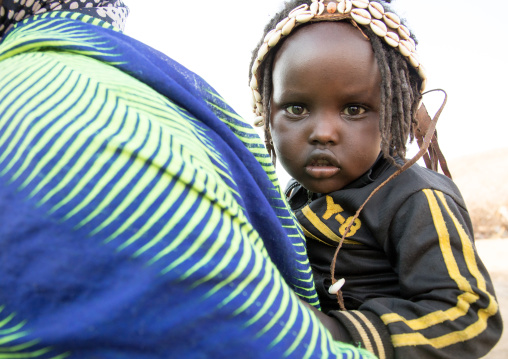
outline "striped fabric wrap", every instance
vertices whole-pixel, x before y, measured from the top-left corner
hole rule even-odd
[[[302,233],[281,192],[272,164],[256,132],[238,116],[206,82],[166,56],[122,34],[106,22],[77,12],[51,12],[19,22],[0,43],[0,298],[0,358],[205,358],[209,357],[278,358],[372,358],[368,352],[335,341],[300,299],[319,307]]]

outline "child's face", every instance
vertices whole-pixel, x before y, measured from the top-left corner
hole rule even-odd
[[[310,25],[299,30],[286,40],[276,55],[273,70],[270,126],[277,156],[288,173],[311,192],[327,193],[340,189],[365,173],[374,163],[380,152],[381,137],[379,127],[380,91],[381,76],[370,43],[359,30],[345,22],[325,22]]]

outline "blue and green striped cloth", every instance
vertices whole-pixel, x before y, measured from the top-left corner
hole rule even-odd
[[[371,358],[368,352],[335,341],[300,299],[319,307],[302,234],[281,193],[273,166],[256,132],[242,120],[206,82],[168,57],[116,31],[111,25],[89,16],[72,12],[52,12],[26,19],[5,36],[0,46],[0,358],[285,358]]]

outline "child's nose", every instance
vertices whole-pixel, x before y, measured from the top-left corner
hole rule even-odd
[[[310,135],[309,140],[312,144],[329,145],[338,144],[340,137],[340,128],[338,119],[334,116],[329,115],[327,116],[321,116],[314,121],[311,125],[312,126]]]

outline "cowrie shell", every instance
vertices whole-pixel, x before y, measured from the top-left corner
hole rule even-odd
[[[251,91],[251,106],[253,110],[254,114],[255,112],[255,103],[257,102],[253,93],[253,91]]]
[[[407,41],[408,41],[412,44],[413,50],[414,52],[416,49],[416,45],[415,41],[411,38],[408,38]]]
[[[281,31],[282,35],[286,36],[287,35],[292,31],[295,26],[296,22],[296,20],[295,18],[291,18],[283,27]]]
[[[275,33],[276,29],[273,29],[269,31],[264,38],[263,42],[268,42],[268,41],[272,35],[273,34]]]
[[[278,31],[275,31],[267,42],[269,47],[273,47],[278,43],[281,38],[282,35],[281,30],[276,30]]]
[[[265,57],[269,50],[269,47],[267,43],[263,43],[263,44],[260,48],[258,52],[258,54],[257,58],[260,62],[263,61],[264,57]]]
[[[328,13],[332,14],[336,12],[337,8],[337,3],[333,2],[329,2],[331,3],[328,3],[327,8],[328,9],[326,9]]]
[[[358,9],[352,9],[351,11],[351,15],[354,21],[362,25],[368,25],[371,21],[371,16],[369,12],[364,9],[360,9],[356,8]]]
[[[418,68],[418,72],[419,76],[423,79],[427,79],[426,71],[424,67],[420,64],[420,66]]]
[[[256,103],[259,102],[261,102],[262,98],[260,93],[256,90],[253,90],[252,92],[256,101]]]
[[[412,46],[410,42],[406,40],[401,40],[398,45],[399,51],[403,56],[408,57],[412,52]]]
[[[400,26],[400,18],[395,14],[390,12],[386,12],[383,16],[383,19],[387,26],[391,28],[396,29]]]
[[[342,14],[350,13],[352,9],[352,1],[350,0],[342,0],[338,3],[337,7],[337,11]]]
[[[329,287],[328,292],[331,294],[337,294],[340,289],[341,289],[345,282],[345,279],[343,278],[341,278],[332,285]]]
[[[258,69],[260,64],[260,61],[256,60],[255,60],[252,67],[251,72],[254,75],[256,75]]]
[[[408,59],[410,63],[415,69],[419,67],[420,65],[420,63],[417,55],[414,52],[409,55]]]
[[[424,92],[427,86],[427,79],[423,79],[422,82],[420,90],[421,94],[422,93]]]
[[[291,19],[288,17],[286,17],[277,24],[275,30],[282,30],[283,26]]]
[[[362,9],[366,9],[368,7],[369,3],[369,1],[367,0],[353,0],[352,3],[354,7]]]
[[[265,121],[263,116],[257,116],[254,120],[254,126],[256,127],[260,127],[264,126],[264,121]]]
[[[396,33],[389,31],[384,38],[385,42],[389,45],[393,47],[398,47],[399,39],[398,35]]]
[[[408,40],[410,37],[410,33],[409,29],[405,26],[404,25],[400,25],[397,30],[399,35],[401,39]]]
[[[320,15],[324,12],[325,8],[324,4],[321,2],[313,2],[310,6],[310,10],[312,14],[316,15]]]
[[[310,6],[310,10],[314,15],[318,15],[317,14],[319,10],[319,3],[314,1],[313,0]]]
[[[258,102],[256,103],[256,107],[258,111],[260,114],[264,112],[263,109],[264,109],[262,103]]]
[[[427,81],[426,79],[422,81],[420,92],[423,93],[425,90],[427,85]]]
[[[411,52],[415,52],[416,50],[415,44],[414,41],[410,40],[402,40],[401,38],[401,41],[404,41],[407,45],[409,48]]]
[[[370,24],[370,26],[372,30],[377,36],[381,37],[385,37],[388,31],[386,24],[383,22],[379,20],[373,19]]]
[[[368,6],[368,9],[372,16],[377,19],[381,19],[383,18],[384,10],[383,6],[380,3],[376,2],[372,1],[374,2],[370,2]]]
[[[312,14],[309,10],[309,12],[303,12],[298,14],[295,19],[296,19],[296,22],[301,23],[305,23],[311,20],[316,15]]]
[[[308,9],[308,5],[304,4],[301,5],[291,11],[288,16],[289,18],[293,18],[297,16],[300,13],[307,10]]]
[[[256,76],[252,76],[250,83],[250,88],[253,90],[257,90],[258,88],[258,84]]]

